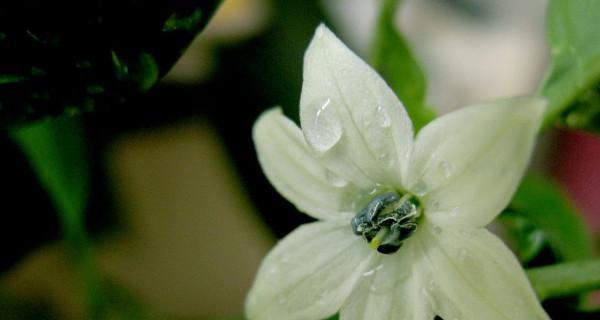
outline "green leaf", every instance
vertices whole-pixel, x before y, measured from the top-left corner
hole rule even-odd
[[[539,299],[544,300],[548,298],[568,296],[591,291],[596,289],[600,289],[600,259],[590,261],[571,262],[531,269],[527,270],[527,275]]]
[[[426,79],[421,69],[411,53],[407,44],[396,29],[394,22],[394,15],[399,4],[399,0],[385,0],[383,2],[376,28],[372,52],[371,62],[374,67],[388,83],[398,96],[405,106],[408,113],[412,120],[416,131],[435,118],[435,113],[425,105],[426,91]]]
[[[78,118],[61,117],[54,119],[47,119],[18,129],[13,132],[13,136],[24,152],[38,176],[41,183],[50,195],[58,211],[63,215],[70,225],[77,225],[80,221],[88,197],[89,183],[89,171],[87,165],[85,146],[82,133],[82,129]]]
[[[175,31],[180,29],[188,31],[192,30],[198,26],[202,21],[203,13],[203,9],[197,9],[189,13],[184,14],[178,13],[173,13],[167,20],[164,24],[162,30],[165,32]]]
[[[568,111],[578,100],[596,87],[600,81],[600,38],[598,34],[598,20],[600,16],[600,1],[594,0],[550,0],[546,18],[546,26],[547,36],[551,51],[551,65],[541,88],[541,93],[550,101],[545,121],[546,125],[552,124],[562,113],[568,118]],[[596,106],[595,113],[600,106]]]
[[[95,319],[101,311],[101,299],[98,281],[95,270],[90,242],[85,231],[84,214],[89,194],[90,181],[88,163],[86,156],[85,142],[79,117],[61,117],[41,121],[17,129],[12,132],[13,138],[20,146],[37,175],[40,183],[48,193],[59,215],[65,241],[86,287],[90,317]]]
[[[567,261],[585,260],[592,257],[592,247],[583,222],[580,216],[571,205],[564,194],[555,183],[542,177],[530,175],[525,177],[515,195],[508,209],[517,213],[538,227],[545,235],[550,246],[560,260]]]
[[[547,243],[547,242],[544,232],[524,215],[520,213],[505,209],[497,219],[506,227],[506,235],[508,242],[514,244],[512,246],[520,261],[525,264],[534,259],[541,251]]]

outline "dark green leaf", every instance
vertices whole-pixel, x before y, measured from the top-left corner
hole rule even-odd
[[[374,67],[388,83],[403,103],[411,119],[416,130],[418,130],[435,117],[435,113],[425,105],[426,91],[426,79],[421,69],[411,53],[407,44],[396,29],[394,22],[395,13],[399,3],[399,0],[384,0],[382,6],[376,29],[371,62]]]
[[[562,191],[552,181],[536,176],[526,176],[517,191],[509,208],[538,227],[545,235],[550,246],[558,257],[564,261],[572,261],[589,259],[592,255],[592,247],[585,228],[580,216],[571,205]]]
[[[58,115],[66,110],[70,113],[101,108],[118,108],[123,106],[135,96],[149,90],[167,72],[200,30],[201,31],[221,0],[189,1],[149,1],[127,0],[53,1],[24,0],[16,2],[0,2],[0,50],[2,59],[0,63],[0,125],[14,124],[48,115]]]
[[[197,27],[202,21],[203,11],[202,9],[193,10],[191,13],[182,14],[178,13],[173,13],[166,21],[163,26],[163,31],[167,32],[171,31],[184,30],[190,31]]]
[[[598,34],[598,20],[600,16],[600,1],[594,0],[550,0],[548,8],[546,22],[546,29],[552,57],[551,65],[542,87],[542,93],[549,101],[549,107],[546,118],[546,125],[551,124],[563,113],[568,118],[569,109],[591,90],[595,88],[600,81],[600,38]],[[596,112],[600,106],[596,106]]]

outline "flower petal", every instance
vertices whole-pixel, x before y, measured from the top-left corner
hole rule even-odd
[[[549,319],[535,295],[522,269],[514,255],[509,250],[498,238],[485,229],[479,228],[466,230],[447,230],[435,231],[429,226],[425,232],[430,233],[429,237],[421,237],[425,240],[424,253],[428,263],[424,264],[431,268],[432,282],[432,288],[430,292],[436,300],[436,313],[444,319],[485,319],[520,320]]]
[[[325,26],[321,25],[317,29],[304,58],[304,78],[300,106],[301,127],[310,147],[324,159],[330,169],[350,180],[359,178],[358,184],[369,179],[372,183],[366,187],[374,186],[375,182],[382,183],[399,184],[402,166],[406,164],[406,159],[412,144],[412,125],[402,104],[385,82],[376,72],[350,50]]]
[[[265,320],[272,319],[323,319],[336,313],[349,295],[356,282],[364,271],[374,251],[370,250],[362,238],[353,234],[350,227],[349,219],[336,220],[303,225],[287,236],[270,252],[262,264],[246,302],[246,314],[248,318]]]
[[[534,144],[545,106],[544,100],[535,98],[514,98],[467,107],[437,119],[421,130],[417,137],[407,172],[406,187],[420,196],[424,202],[427,218],[440,225],[447,224],[466,225],[479,227],[488,224],[509,202],[527,166]]]
[[[422,294],[425,281],[425,275],[422,271],[427,270],[418,267],[417,241],[409,240],[398,252],[392,255],[379,255],[371,261],[369,266],[354,289],[351,295],[340,311],[340,318],[344,320],[402,320],[406,319],[423,320],[431,320],[436,316],[428,298]]]
[[[336,217],[342,212],[349,210],[353,200],[351,197],[358,192],[355,186],[330,172],[314,157],[308,148],[301,131],[295,124],[284,116],[280,109],[271,109],[263,114],[257,121],[253,130],[253,136],[260,164],[266,176],[279,193],[295,205],[299,210],[308,214],[317,219],[326,219]]]

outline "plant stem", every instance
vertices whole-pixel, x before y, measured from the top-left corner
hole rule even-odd
[[[543,301],[548,298],[567,296],[582,293],[600,288],[600,259],[595,260],[564,263],[541,267],[527,270],[527,274],[532,285],[539,299]]]

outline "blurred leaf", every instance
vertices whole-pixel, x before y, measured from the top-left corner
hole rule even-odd
[[[83,132],[79,117],[60,117],[53,119],[47,119],[16,129],[12,133],[13,138],[23,151],[37,175],[41,185],[46,189],[59,214],[63,233],[68,247],[84,281],[87,292],[90,315],[93,319],[101,311],[99,286],[94,267],[90,243],[86,233],[84,215],[90,188],[90,179]]]
[[[68,222],[69,226],[79,225],[88,197],[89,183],[89,173],[87,165],[85,146],[81,125],[77,117],[60,117],[53,119],[48,119],[14,130],[13,136],[26,155],[37,174],[42,185],[46,188],[58,210]]]
[[[520,261],[525,264],[531,261],[540,253],[547,241],[547,240],[542,230],[521,214],[510,210],[504,210],[498,218],[498,221],[506,227],[507,237],[515,243],[513,247]]]
[[[592,257],[592,247],[583,222],[578,214],[571,205],[562,191],[551,181],[538,176],[529,175],[524,178],[508,209],[517,213],[538,227],[545,235],[551,248],[561,260],[566,261],[586,260]]]
[[[411,53],[407,44],[396,29],[394,22],[394,17],[400,1],[396,0],[384,0],[381,9],[375,32],[374,39],[371,63],[387,82],[403,103],[411,119],[416,130],[421,128],[435,117],[435,113],[425,105],[426,93],[426,79],[421,69]]]
[[[600,38],[598,34],[598,20],[600,16],[600,1],[594,0],[551,0],[547,9],[546,24],[547,36],[551,51],[551,65],[541,88],[543,94],[549,101],[549,107],[546,118],[546,125],[552,124],[560,115],[568,111],[579,99],[597,86],[600,81]],[[597,111],[600,106],[595,106],[594,110]]]
[[[600,260],[595,260],[591,261],[581,261],[558,264],[531,269],[527,270],[528,277],[539,299],[544,300],[548,298],[559,297],[578,294],[598,289],[600,289]]]

